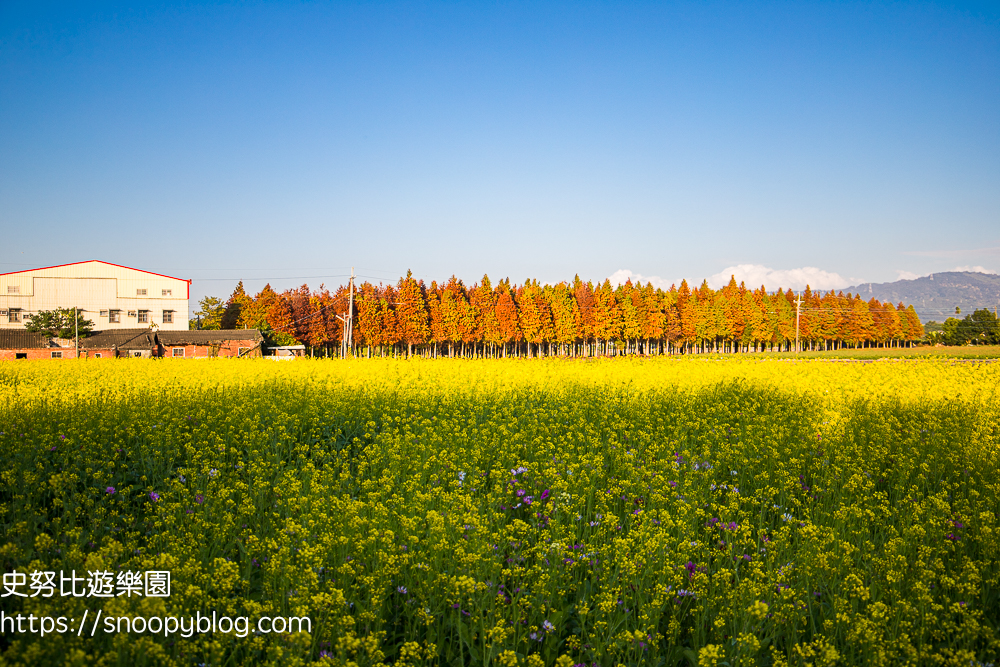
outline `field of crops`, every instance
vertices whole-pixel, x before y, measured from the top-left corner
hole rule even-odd
[[[270,664],[404,665],[986,665],[1000,654],[1000,363],[937,360],[829,361],[673,359],[592,360],[212,361],[181,363],[131,359],[0,364],[0,558],[4,574],[3,614],[73,618],[67,632],[2,631],[0,665],[210,665]],[[38,594],[31,572],[76,574],[170,571],[170,597]],[[312,632],[193,633],[152,632],[146,619],[214,613],[231,617],[310,617]],[[93,631],[85,616],[143,618],[143,632]]]

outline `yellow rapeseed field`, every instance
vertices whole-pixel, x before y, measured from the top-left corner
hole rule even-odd
[[[131,359],[0,364],[0,559],[3,569],[0,665],[213,665],[268,664],[405,665],[988,665],[1000,654],[1000,364],[951,360],[811,361],[699,358],[641,360],[335,360],[276,363],[265,360],[172,361]],[[132,574],[170,573],[170,595],[129,588]],[[214,616],[213,624],[185,632],[183,623]]]

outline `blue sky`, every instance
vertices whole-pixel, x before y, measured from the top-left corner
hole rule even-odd
[[[409,269],[424,279],[535,278],[545,281],[630,275],[670,282],[741,272],[750,281],[835,287],[966,267],[1000,271],[1000,12],[994,3],[321,3],[198,3],[146,4],[3,2],[0,16],[0,272],[95,258],[194,279],[193,296],[228,294],[241,277],[249,287],[338,284],[353,264],[364,278],[392,281]]]

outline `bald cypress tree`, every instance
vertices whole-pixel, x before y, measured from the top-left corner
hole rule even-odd
[[[245,328],[242,314],[252,303],[252,298],[246,294],[242,281],[240,281],[227,301],[225,307],[221,320],[221,329],[228,329]]]
[[[495,356],[495,350],[498,343],[498,335],[499,325],[496,314],[494,289],[488,276],[484,274],[482,280],[469,291],[469,302],[474,314],[475,324],[474,339],[484,346],[484,356]]]
[[[584,346],[585,357],[593,354],[592,345],[595,339],[595,319],[594,306],[595,302],[593,288],[590,282],[583,282],[578,275],[574,277],[573,294],[575,303],[574,318],[576,340]]]
[[[606,279],[604,283],[594,289],[594,317],[595,335],[601,346],[603,354],[610,354],[609,343],[621,340],[622,323],[620,310],[610,281]]]
[[[428,340],[430,336],[429,316],[423,284],[415,280],[412,276],[412,272],[408,270],[405,278],[401,278],[397,285],[395,310],[399,336],[400,340],[407,345],[407,357],[412,356],[414,345],[424,345]]]
[[[503,357],[507,356],[509,345],[515,344],[523,338],[519,327],[517,307],[510,286],[509,278],[498,283],[495,289],[495,309],[498,329],[497,338],[503,347]]]

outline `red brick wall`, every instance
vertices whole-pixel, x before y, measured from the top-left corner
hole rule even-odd
[[[165,346],[161,344],[162,351],[161,355],[165,358],[173,358],[173,350],[176,349],[183,348],[184,352],[184,358],[195,358],[199,356],[207,356],[204,346],[188,345],[177,345]],[[202,353],[198,355],[198,348],[202,347]]]
[[[0,361],[7,360],[16,360],[16,353],[27,353],[27,360],[50,359],[52,351],[61,351],[63,360],[75,358],[75,348],[70,348],[53,348],[10,350],[0,350]],[[187,345],[185,346],[161,346],[160,355],[165,358],[172,358],[172,350],[176,347],[184,347],[184,358],[208,358],[213,347],[206,345]],[[238,357],[239,347],[254,348],[254,343],[245,341],[231,341],[219,346],[216,357]],[[94,359],[96,354],[100,354],[102,359],[115,358],[115,351],[109,348],[103,349],[80,350],[80,357]],[[252,356],[260,356],[260,351],[258,347],[249,354]],[[119,351],[120,356],[126,356],[126,351]]]
[[[50,359],[53,351],[62,351],[62,359],[71,359],[75,357],[75,348],[64,348],[60,349],[48,348],[43,348],[39,349],[0,350],[0,361],[9,360],[16,360],[18,353],[27,353],[27,360]],[[81,357],[83,355],[81,350]]]
[[[208,345],[174,345],[170,346],[161,345],[163,358],[173,358],[173,350],[176,348],[184,348],[184,358],[208,358],[211,354],[213,347]],[[244,341],[229,341],[219,347],[216,356],[221,357],[238,357],[240,347],[252,348],[255,343]]]
[[[107,349],[92,349],[85,351],[81,350],[81,357],[86,358],[96,358],[96,354],[100,354],[102,359],[115,358],[115,351],[109,348]]]

